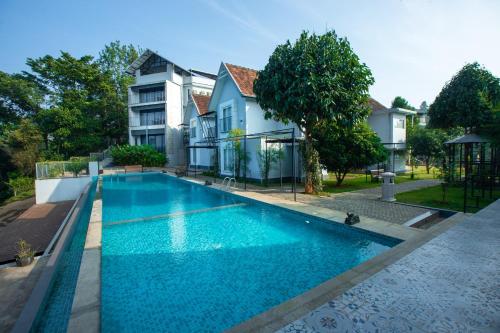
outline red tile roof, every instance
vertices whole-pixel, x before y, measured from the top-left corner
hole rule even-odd
[[[193,92],[192,97],[196,107],[199,114],[199,115],[203,115],[207,113],[208,113],[208,105],[210,100],[210,96],[209,95],[205,95],[195,94]]]
[[[257,71],[252,69],[231,64],[225,63],[225,65],[240,91],[244,96],[255,97],[255,94],[253,90],[253,85],[254,81],[257,77]]]
[[[382,104],[374,99],[370,97],[368,102],[369,106],[374,112],[377,111],[386,110],[387,108]]]

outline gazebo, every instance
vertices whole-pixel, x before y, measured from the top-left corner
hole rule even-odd
[[[488,198],[493,199],[494,192],[499,183],[500,171],[499,173],[500,163],[499,148],[494,146],[490,141],[476,134],[466,134],[445,142],[448,148],[445,181],[450,184],[455,185],[462,185],[464,192],[464,212],[471,207],[478,208],[480,199]]]

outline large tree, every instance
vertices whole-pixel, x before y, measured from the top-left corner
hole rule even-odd
[[[10,74],[0,71],[0,126],[5,126],[9,124],[17,123],[21,118],[33,116],[41,109],[41,105],[43,101],[44,92],[41,86],[31,80],[29,76],[18,74]]]
[[[374,131],[365,123],[361,123],[351,128],[349,127],[339,130],[334,130],[329,126],[322,126],[320,130],[315,134],[315,145],[319,153],[321,164],[327,167],[327,169],[335,174],[337,182],[337,187],[341,185],[346,174],[350,171],[363,168],[386,160],[387,156],[387,151],[382,144],[380,139]]]
[[[392,108],[401,108],[411,110],[415,110],[415,108],[404,98],[400,96],[396,96],[391,105]]]
[[[258,77],[254,83],[254,90],[259,104],[265,112],[266,119],[271,118],[285,123],[294,122],[305,135],[305,146],[303,151],[306,176],[305,187],[305,193],[312,193],[319,190],[313,180],[317,178],[318,164],[318,155],[313,146],[313,135],[316,128],[327,121],[335,130],[353,126],[366,118],[369,113],[367,102],[369,97],[368,92],[369,86],[375,82],[369,69],[355,54],[346,38],[339,38],[335,32],[331,31],[321,35],[311,34],[304,32],[300,35],[299,39],[293,43],[288,41],[275,49],[264,69],[258,73]]]
[[[128,86],[134,82],[134,78],[126,73],[127,67],[138,58],[139,51],[132,45],[123,45],[118,41],[114,41],[104,47],[104,48],[99,54],[97,61],[102,72],[109,75],[110,83],[114,89],[107,90],[107,94],[103,102],[105,110],[103,113],[102,125],[107,145],[118,143],[122,143],[127,141],[128,117],[127,107],[128,101]]]
[[[479,130],[486,125],[492,122],[493,116],[492,109],[500,102],[500,79],[491,74],[492,73],[476,62],[474,63],[465,65],[443,88],[429,108],[429,126],[436,128],[444,128],[461,127],[469,131]]]
[[[425,164],[427,173],[430,173],[430,166],[432,161],[437,161],[443,158],[445,154],[444,142],[449,138],[444,131],[436,129],[431,129],[416,127],[412,133],[407,139],[407,143],[411,150],[412,156],[423,160]]]

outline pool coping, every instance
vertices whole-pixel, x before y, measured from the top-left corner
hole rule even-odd
[[[89,332],[96,333],[100,332],[101,321],[100,318],[101,296],[101,254],[102,232],[102,177],[99,177],[93,202],[91,214],[86,236],[85,244],[76,285],[70,317],[67,329],[67,332]]]

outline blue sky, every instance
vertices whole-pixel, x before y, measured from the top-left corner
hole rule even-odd
[[[39,57],[46,54],[57,55],[60,49],[77,56],[87,54],[96,55],[103,46],[113,40],[118,40],[154,50],[183,67],[216,72],[221,61],[259,69],[263,67],[275,47],[288,39],[295,40],[303,29],[320,33],[328,29],[335,29],[339,35],[348,38],[356,53],[371,69],[376,81],[371,90],[371,95],[388,106],[396,95],[404,96],[417,107],[423,99],[432,102],[446,81],[467,62],[477,61],[483,64],[496,75],[500,77],[500,1],[432,1],[418,0],[357,1],[269,0],[265,1],[197,0],[186,1],[71,0],[0,0],[0,39],[2,47],[0,54],[0,70],[12,73],[27,69],[25,63],[26,57]]]

